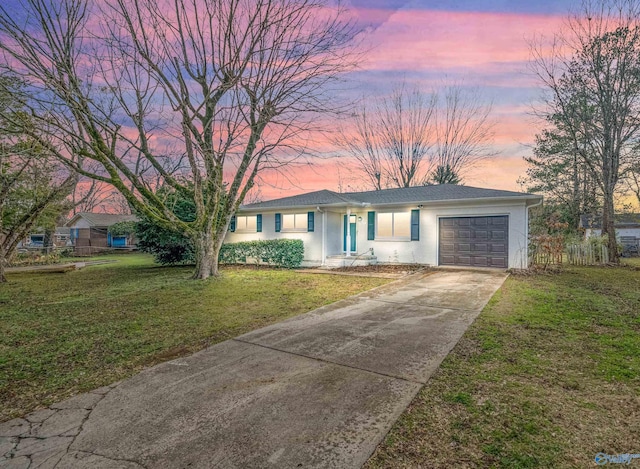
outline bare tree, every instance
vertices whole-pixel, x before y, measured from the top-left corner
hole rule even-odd
[[[628,182],[628,186],[631,191],[635,196],[640,205],[640,169],[635,169],[629,173]]]
[[[378,100],[370,109],[365,102],[352,117],[351,126],[341,128],[335,143],[345,151],[347,156],[353,158],[371,186],[377,191],[389,187],[408,187],[421,184],[421,178],[429,164],[428,153],[433,143],[431,139],[436,100],[435,95],[425,95],[417,89],[409,90],[403,85],[393,91],[392,96]]]
[[[81,181],[76,186],[70,198],[70,203],[72,206],[71,215],[75,215],[81,212],[92,212],[96,211],[106,213],[131,214],[130,206],[120,192],[116,190],[110,185],[93,180],[88,181]]]
[[[426,95],[417,89],[408,90],[404,84],[395,89],[390,97],[380,99],[372,105],[363,104],[346,127],[341,128],[335,141],[336,145],[354,160],[370,186],[377,190],[390,187],[407,187],[440,182],[459,183],[463,176],[485,159],[496,154],[491,149],[492,129],[494,124],[490,121],[491,105],[483,104],[478,90],[465,91],[461,85],[448,86],[439,94]]]
[[[640,136],[640,3],[634,0],[584,0],[580,11],[569,17],[566,30],[554,37],[551,54],[540,45],[533,47],[533,68],[547,92],[545,107],[541,113],[551,124],[570,136],[574,150],[587,167],[603,196],[602,219],[602,233],[608,236],[610,257],[614,262],[619,259],[614,224],[615,197],[620,182],[638,157],[633,150]]]
[[[197,253],[195,279],[218,275],[218,254],[232,217],[262,169],[276,169],[290,164],[298,157],[306,135],[318,126],[318,113],[332,110],[333,84],[354,65],[353,42],[355,31],[340,5],[332,5],[326,0],[109,0],[100,3],[83,0],[24,0],[21,8],[0,7],[0,49],[4,52],[6,64],[27,77],[38,94],[28,102],[37,124],[35,129],[23,129],[36,139],[55,138],[66,150],[51,149],[60,159],[82,175],[114,186],[136,211],[166,227],[179,231],[193,240]],[[182,194],[195,200],[196,220],[190,223],[177,218],[156,194],[158,185]],[[99,165],[92,171],[68,159],[73,153]],[[175,161],[182,157],[186,163],[175,172]]]
[[[0,75],[0,283],[6,282],[4,271],[7,263],[14,253],[19,243],[25,239],[32,229],[47,220],[54,223],[59,214],[67,210],[66,199],[71,192],[77,180],[76,174],[70,172],[54,159],[39,143],[27,138],[1,116],[13,116],[12,119],[29,120],[24,114],[23,103],[14,96],[23,85],[20,80],[8,75]]]
[[[430,176],[430,180],[449,182],[453,181],[462,182],[463,178],[487,159],[498,154],[492,147],[495,123],[491,118],[492,104],[483,101],[479,89],[467,89],[461,84],[457,84],[446,87],[441,94],[442,100],[436,114],[436,137],[435,150],[432,163],[435,167]]]

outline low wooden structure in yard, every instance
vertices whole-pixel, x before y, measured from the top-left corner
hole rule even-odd
[[[586,243],[568,245],[566,249],[568,263],[572,265],[590,265],[605,264],[609,263],[609,254],[608,247],[603,244],[594,245],[588,242]]]
[[[607,245],[600,240],[592,239],[588,239],[578,243],[571,243],[567,244],[565,238],[561,233],[554,235],[545,235],[532,238],[530,249],[530,264],[533,266],[558,266],[566,263],[572,265],[599,265],[608,264],[610,261],[609,251]]]

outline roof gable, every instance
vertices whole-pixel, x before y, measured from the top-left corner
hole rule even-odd
[[[119,222],[134,221],[138,221],[138,217],[134,215],[112,214],[104,213],[80,212],[71,218],[64,226],[70,226],[76,223],[81,218],[85,220],[91,227],[107,227]]]
[[[357,200],[348,198],[346,194],[342,194],[327,190],[321,190],[308,193],[287,197],[256,203],[244,205],[240,208],[245,209],[280,208],[325,205],[335,205],[356,204],[361,203]]]

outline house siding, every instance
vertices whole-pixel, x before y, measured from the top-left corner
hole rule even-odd
[[[439,219],[445,217],[475,217],[497,215],[505,215],[509,216],[508,263],[510,268],[526,268],[528,239],[527,232],[527,210],[526,203],[488,203],[484,201],[476,203],[452,204],[431,204],[420,209],[419,218],[419,241],[381,240],[367,240],[368,212],[407,211],[416,210],[416,205],[378,206],[370,206],[351,210],[351,214],[356,216],[356,254],[369,254],[371,248],[379,263],[415,263],[431,265],[438,265],[439,229]],[[234,242],[264,239],[301,239],[304,244],[304,266],[320,265],[322,261],[322,244],[323,222],[327,224],[325,247],[325,257],[343,253],[344,216],[347,211],[326,211],[326,215],[319,211],[315,211],[315,232],[294,233],[275,232],[275,213],[301,213],[309,211],[303,208],[295,210],[262,211],[262,233],[228,232],[225,242]],[[257,213],[241,212],[243,214],[254,215]]]
[[[616,238],[625,237],[636,237],[640,238],[640,228],[616,228]],[[601,236],[601,230],[597,229],[587,228],[585,231],[585,237],[588,238],[594,236]]]
[[[358,217],[362,217],[357,226],[357,252],[362,253],[370,249],[374,249],[374,254],[380,263],[415,263],[433,265],[438,265],[439,228],[439,219],[445,217],[504,215],[509,215],[509,268],[527,268],[527,248],[528,244],[526,223],[527,217],[525,204],[499,204],[489,205],[485,203],[453,206],[438,206],[424,207],[420,209],[420,241],[397,241],[367,240],[367,211],[381,212],[386,211],[409,211],[415,209],[415,205],[409,206],[385,207],[373,207],[354,212]]]
[[[299,239],[303,241],[304,249],[304,257],[303,266],[321,265],[322,261],[322,240],[323,220],[322,213],[315,211],[314,224],[314,232],[275,232],[275,213],[287,214],[306,213],[310,211],[306,209],[300,209],[298,210],[282,210],[266,212],[261,212],[262,218],[262,232],[247,232],[237,231],[233,232],[229,231],[225,239],[225,243],[232,243],[246,241],[251,241],[265,239]],[[257,213],[249,213],[241,212],[242,215],[257,215]]]

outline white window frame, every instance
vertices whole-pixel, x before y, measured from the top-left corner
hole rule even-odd
[[[257,233],[257,215],[242,215],[236,216],[235,223],[235,232],[253,233]],[[248,228],[248,219],[253,218],[253,228]],[[242,225],[240,222],[242,219],[244,222]]]
[[[386,241],[411,241],[411,210],[407,211],[392,211],[376,212],[375,227],[375,240]],[[407,236],[396,236],[395,233],[396,226],[395,215],[400,214],[408,215],[407,228]],[[391,236],[379,236],[379,227],[381,226],[379,215],[384,214],[386,215],[391,214]]]
[[[308,232],[308,212],[303,213],[285,213],[281,214],[281,232]],[[293,228],[285,227],[285,221],[286,217],[290,217],[293,216],[294,224]],[[304,227],[296,227],[300,222]]]

